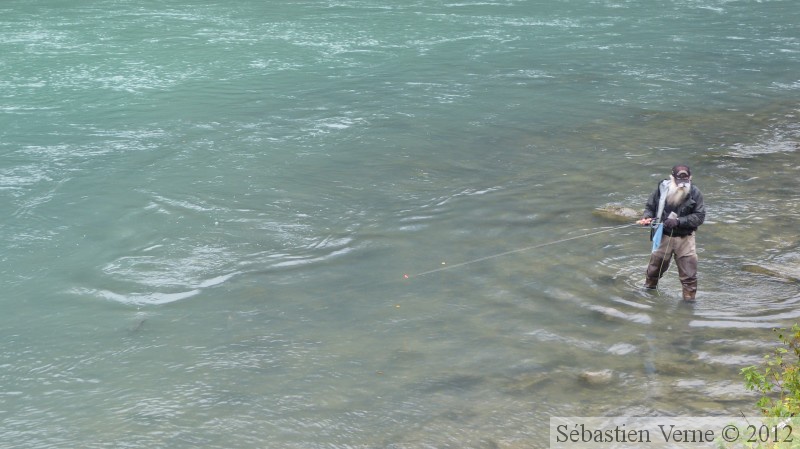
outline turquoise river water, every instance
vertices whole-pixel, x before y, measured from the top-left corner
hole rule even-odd
[[[740,368],[757,363],[778,341],[772,329],[800,322],[800,192],[800,8],[795,0],[324,0],[262,1],[5,0],[0,3],[0,187],[2,249],[0,265],[0,448],[546,448],[551,416],[723,416],[754,412],[756,397],[744,388]],[[674,268],[654,293],[641,289],[650,249],[646,230],[594,213],[607,205],[642,209],[647,196],[678,161],[692,165],[695,184],[704,192],[709,213],[697,236],[700,260],[698,302],[684,305]],[[601,381],[587,382],[588,373],[601,373]]]

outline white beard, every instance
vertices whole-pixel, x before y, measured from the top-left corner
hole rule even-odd
[[[668,204],[674,207],[680,205],[686,199],[690,192],[691,184],[689,183],[682,187],[679,187],[673,178],[671,180],[669,188],[667,192],[667,198],[666,200]]]

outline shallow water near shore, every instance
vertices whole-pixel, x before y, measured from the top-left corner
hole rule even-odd
[[[7,93],[0,102],[0,181],[5,249],[0,259],[4,295],[0,300],[0,447],[448,448],[545,447],[550,416],[715,416],[753,413],[756,398],[744,389],[740,368],[757,363],[778,341],[771,329],[798,322],[800,243],[798,82],[800,45],[793,2],[740,3],[708,0],[659,2],[647,8],[627,2],[428,2],[403,5],[367,1],[215,4],[99,1],[73,6],[56,1],[4,3],[0,10],[0,85]],[[655,292],[641,289],[649,248],[647,230],[593,214],[598,207],[617,205],[637,209],[677,162],[690,164],[710,213],[697,235],[701,275],[697,304],[683,303],[674,267]]]

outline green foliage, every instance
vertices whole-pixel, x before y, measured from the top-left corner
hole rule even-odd
[[[750,366],[742,369],[741,372],[745,380],[745,385],[749,390],[761,392],[762,397],[758,400],[757,405],[765,416],[772,417],[785,417],[800,416],[800,326],[796,323],[787,334],[787,329],[774,329],[782,345],[775,348],[773,353],[765,355],[763,363],[759,366]]]

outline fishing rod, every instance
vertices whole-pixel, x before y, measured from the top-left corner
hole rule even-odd
[[[452,269],[492,259],[536,249],[561,243],[617,230],[633,226],[641,226],[635,222],[580,235],[526,247],[507,251],[500,253],[482,257],[451,265],[446,266],[426,271],[412,275],[406,274],[403,276],[406,280],[412,277],[421,277],[435,273]]]

